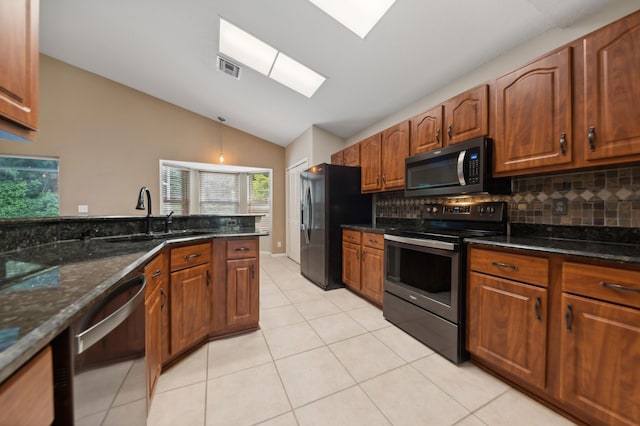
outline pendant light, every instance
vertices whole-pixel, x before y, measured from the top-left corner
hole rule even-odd
[[[220,150],[219,155],[219,161],[220,163],[224,163],[223,149],[222,142],[223,123],[226,121],[225,118],[219,116],[217,117],[220,123],[219,126],[219,146]]]

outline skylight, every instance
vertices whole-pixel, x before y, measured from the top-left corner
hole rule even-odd
[[[220,19],[219,51],[224,55],[236,60],[309,98],[313,95],[326,79],[321,75],[286,55],[259,39],[221,18]]]
[[[346,27],[360,37],[364,39],[370,31],[393,4],[396,0],[309,0],[309,1]]]

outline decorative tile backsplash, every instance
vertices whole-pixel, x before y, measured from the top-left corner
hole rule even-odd
[[[513,195],[494,196],[482,195],[476,196],[421,198],[405,198],[402,191],[376,194],[376,217],[385,218],[405,218],[414,219],[422,217],[422,208],[426,203],[442,202],[463,203],[471,201],[506,201],[509,206],[509,219],[512,223],[630,227],[640,227],[640,166],[635,166],[555,175],[513,178],[512,183]],[[566,213],[562,214],[564,210],[562,204],[566,204]]]

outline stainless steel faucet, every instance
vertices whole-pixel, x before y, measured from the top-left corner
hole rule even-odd
[[[151,234],[151,210],[152,212],[151,194],[149,188],[145,186],[141,188],[139,194],[136,209],[139,210],[145,210],[144,198],[144,194],[146,193],[147,203],[147,209],[146,234]]]

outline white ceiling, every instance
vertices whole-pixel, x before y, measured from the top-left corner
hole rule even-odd
[[[347,138],[432,92],[515,46],[552,28],[564,27],[617,0],[398,0],[363,40],[305,0],[46,0],[41,2],[40,48],[43,53],[215,120],[222,115],[228,125],[285,147],[313,124],[343,138]],[[238,81],[216,69],[219,17],[224,18],[328,78],[312,98],[307,98],[244,66]]]

